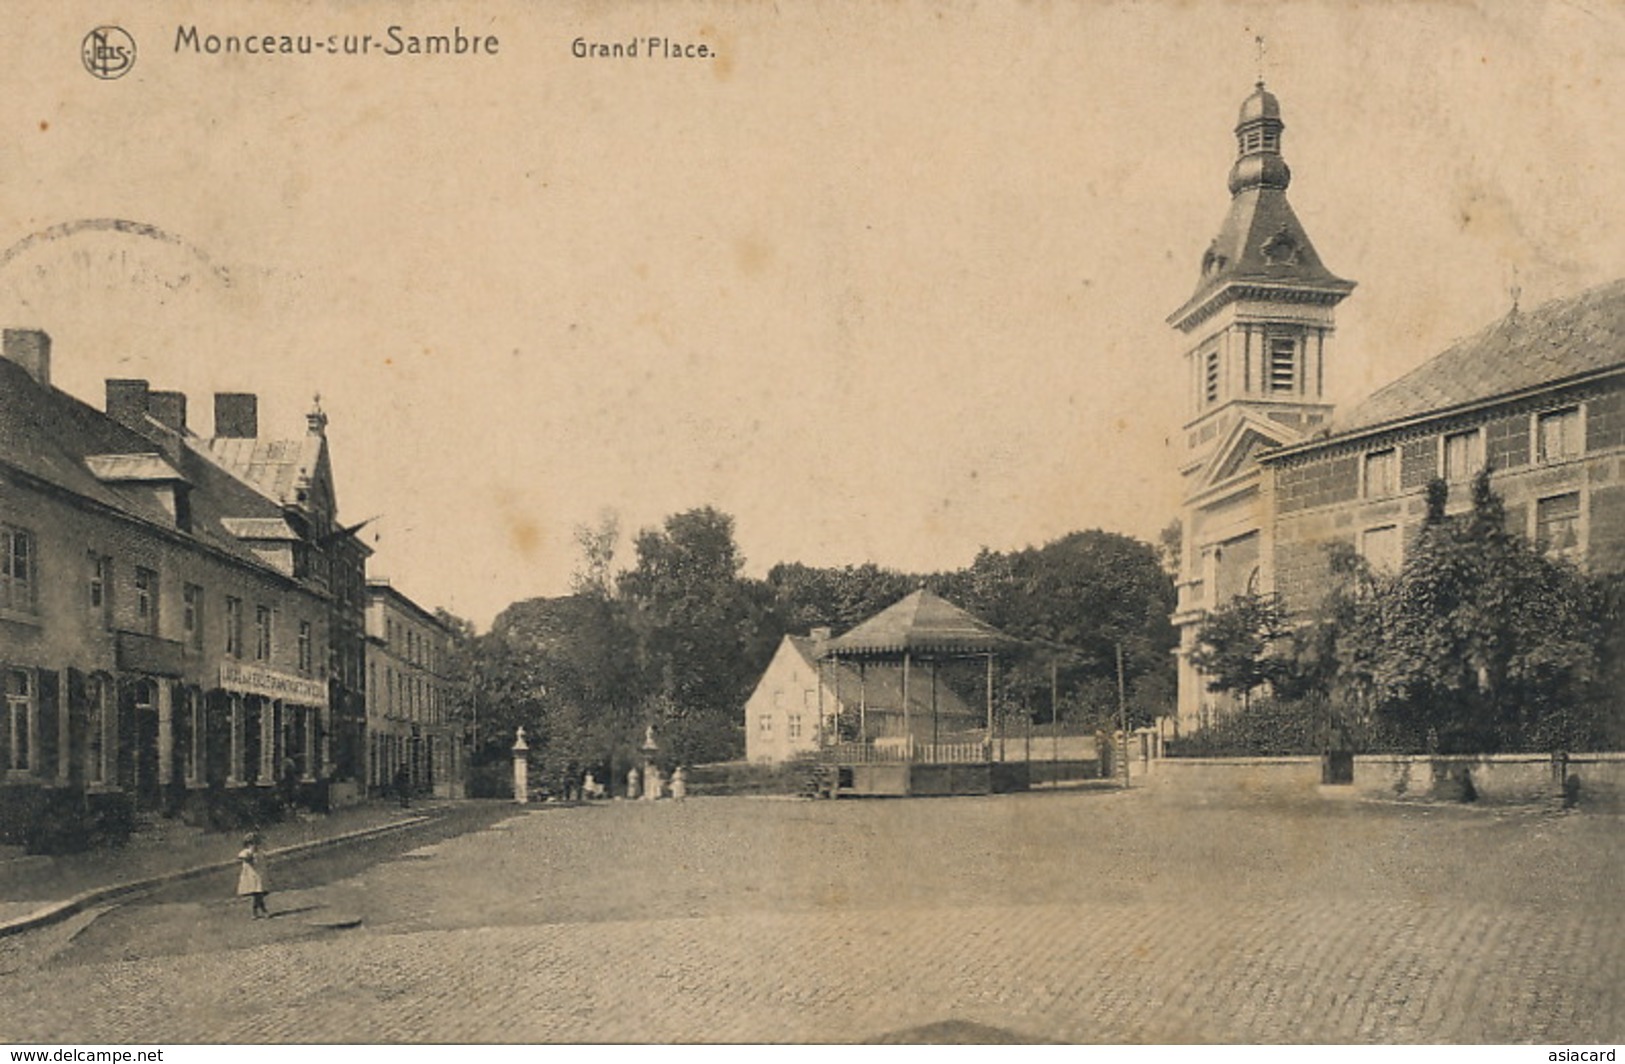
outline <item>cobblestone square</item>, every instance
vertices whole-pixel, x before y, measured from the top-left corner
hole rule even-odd
[[[456,830],[272,866],[274,920],[252,922],[225,875],[196,880],[29,936],[0,979],[0,1039],[21,1042],[860,1042],[956,1031],[963,1037],[1084,1042],[1607,1042],[1625,1036],[1625,902],[1618,817],[1270,797],[1214,800],[1144,791],[1098,791],[958,799],[842,802],[717,799],[517,810],[472,806]]]

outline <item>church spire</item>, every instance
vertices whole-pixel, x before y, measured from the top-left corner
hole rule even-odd
[[[1239,155],[1229,175],[1229,189],[1233,195],[1256,188],[1286,189],[1290,183],[1291,172],[1280,152],[1281,134],[1284,128],[1277,98],[1265,88],[1264,81],[1256,82],[1254,92],[1243,102],[1235,132]]]
[[[1202,257],[1200,277],[1194,295],[1167,320],[1187,333],[1237,299],[1255,298],[1267,291],[1269,298],[1334,306],[1355,286],[1326,269],[1285,196],[1292,175],[1281,153],[1282,118],[1279,101],[1260,80],[1242,104],[1235,128],[1238,155],[1229,173],[1230,206],[1219,232]]]

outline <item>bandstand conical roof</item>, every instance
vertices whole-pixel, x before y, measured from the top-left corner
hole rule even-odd
[[[826,656],[844,657],[901,655],[905,652],[918,653],[982,654],[1013,648],[1019,642],[923,587],[828,643],[824,652]]]

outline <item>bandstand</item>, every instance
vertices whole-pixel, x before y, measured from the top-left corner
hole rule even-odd
[[[1026,765],[995,761],[993,756],[995,667],[997,659],[1020,648],[1020,643],[923,587],[823,646],[818,664],[825,677],[818,689],[834,691],[834,707],[820,704],[820,754],[824,770],[822,791],[829,796],[908,796],[980,794],[1027,789]],[[953,683],[945,683],[945,670],[954,670]],[[980,698],[968,697],[973,681]]]

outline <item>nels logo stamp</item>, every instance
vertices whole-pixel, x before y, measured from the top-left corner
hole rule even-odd
[[[81,45],[81,57],[86,70],[95,77],[105,80],[117,79],[127,74],[134,64],[136,56],[136,45],[129,33],[117,26],[100,26],[90,31],[84,38]]]

